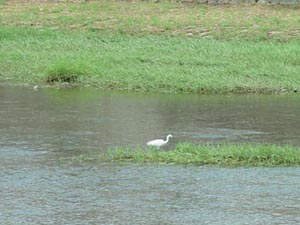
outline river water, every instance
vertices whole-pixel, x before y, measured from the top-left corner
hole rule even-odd
[[[0,224],[198,224],[300,224],[300,167],[246,167],[230,168],[171,165],[99,163],[77,163],[70,160],[59,160],[85,153],[94,153],[112,146],[144,146],[147,141],[154,138],[161,138],[171,133],[174,137],[166,148],[170,148],[179,142],[210,143],[228,142],[233,143],[270,143],[299,145],[300,125],[300,100],[298,95],[220,96],[149,94],[138,94],[100,91],[95,89],[80,89],[64,90],[42,89],[35,91],[28,88],[0,87]]]

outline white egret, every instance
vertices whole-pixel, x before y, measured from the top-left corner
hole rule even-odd
[[[160,139],[153,140],[148,142],[147,143],[148,146],[153,146],[158,148],[158,149],[162,146],[168,143],[170,137],[174,137],[170,134],[168,135],[167,136],[166,140]]]

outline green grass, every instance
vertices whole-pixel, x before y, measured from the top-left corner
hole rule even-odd
[[[44,80],[48,83],[65,82],[71,83],[80,82],[80,81],[84,76],[88,76],[89,70],[89,68],[85,65],[83,60],[79,61],[71,61],[68,59],[61,59],[48,67],[48,69],[46,72],[46,80]]]
[[[102,162],[123,162],[146,163],[186,164],[205,165],[236,166],[273,166],[277,165],[286,166],[300,166],[300,149],[295,147],[289,146],[263,145],[259,144],[255,145],[246,145],[248,144],[240,145],[225,144],[217,145],[197,145],[182,143],[184,144],[178,144],[174,149],[166,151],[150,148],[146,149],[140,148],[135,149],[125,148],[116,148],[108,150],[108,152],[100,154],[99,161]],[[89,157],[79,156],[72,159],[78,161],[87,161],[93,159]]]
[[[46,28],[40,29],[5,26],[0,28],[0,78],[21,84],[25,83],[34,84],[47,84],[47,81],[68,80],[80,85],[88,85],[108,89],[160,92],[226,93],[249,92],[272,92],[284,89],[291,90],[299,87],[300,83],[299,69],[300,43],[296,41],[291,41],[287,43],[281,43],[273,41],[267,42],[235,41],[223,41],[208,39],[148,35],[144,36],[135,36],[124,34],[113,34],[88,32],[56,31]]]
[[[176,3],[168,0],[157,3],[149,1],[126,2],[122,1],[97,1],[77,3],[24,3],[8,2],[0,7],[0,80],[17,84],[46,85],[63,82],[67,82],[82,86],[93,86],[105,89],[112,89],[157,92],[230,93],[259,93],[280,92],[284,90],[291,91],[300,85],[299,67],[300,49],[298,24],[300,20],[297,7],[239,5],[225,6],[213,6]]]

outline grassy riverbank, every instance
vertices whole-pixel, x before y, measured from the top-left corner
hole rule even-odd
[[[82,86],[95,86],[99,88],[156,92],[232,93],[246,93],[291,91],[300,86],[299,65],[300,51],[298,23],[300,19],[297,13],[297,8],[290,7],[234,6],[214,6],[174,3],[164,1],[160,3],[146,2],[115,2],[101,1],[86,3],[23,3],[16,4],[9,2],[1,5],[0,50],[0,79],[10,83],[50,85],[57,82],[67,82]]]
[[[204,145],[180,144],[173,149],[168,151],[153,149],[136,149],[124,148],[110,149],[106,154],[101,154],[99,160],[102,162],[124,162],[147,163],[187,164],[204,165],[238,166],[273,166],[277,165],[290,166],[300,165],[300,149],[295,147],[287,146],[263,145],[232,145],[228,144],[220,145]],[[83,156],[80,156],[73,159],[76,161],[83,161],[94,160],[96,159]]]

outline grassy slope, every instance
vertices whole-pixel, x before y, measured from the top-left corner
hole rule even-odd
[[[97,1],[89,1],[85,3],[36,3],[39,1],[33,1],[33,3],[17,3],[20,1],[11,2],[1,6],[1,25],[44,27],[50,27],[54,29],[65,29],[91,31],[108,31],[112,33],[149,34],[185,35],[191,33],[196,36],[201,37],[205,36],[223,40],[234,39],[262,40],[269,39],[283,40],[298,39],[300,33],[299,26],[300,17],[298,12],[299,6],[278,6],[240,5],[221,5],[217,6],[175,3],[168,0],[163,0],[158,3],[154,3],[150,1],[134,1],[130,2],[122,1],[110,1],[101,0]]]
[[[300,47],[297,26],[300,19],[295,8],[249,6],[215,7],[211,6],[187,5],[165,2],[156,4],[144,2],[132,3],[100,1],[100,4],[95,2],[80,4],[65,3],[57,4],[14,4],[10,3],[1,6],[0,49],[0,77],[19,83],[43,83],[56,77],[72,76],[82,85],[93,85],[104,88],[109,88],[145,91],[190,92],[263,92],[297,88],[300,84],[299,67]],[[185,34],[193,34],[193,38],[187,38]]]
[[[186,164],[209,165],[236,166],[246,165],[253,166],[265,166],[280,165],[291,166],[300,165],[300,152],[298,148],[287,146],[257,145],[203,145],[179,144],[171,151],[167,151],[152,149],[127,149],[125,148],[109,150],[108,154],[100,154],[100,161],[134,162],[143,163],[165,163]],[[80,161],[95,160],[91,158],[83,156],[74,158],[75,161],[79,160]]]

